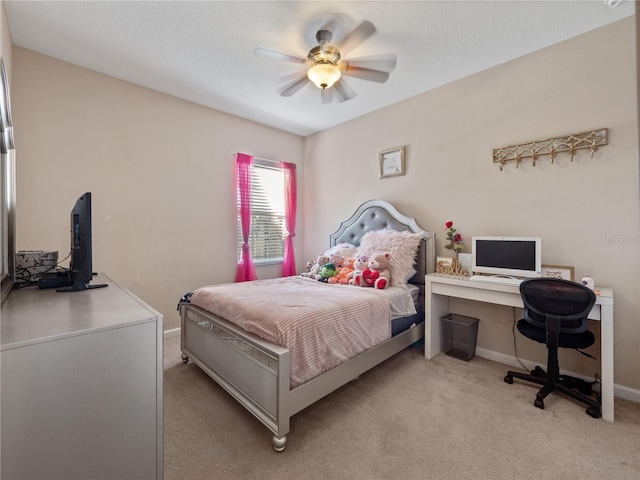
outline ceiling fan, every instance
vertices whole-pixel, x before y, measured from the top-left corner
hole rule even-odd
[[[311,82],[321,89],[323,103],[332,102],[334,90],[335,96],[339,102],[349,101],[357,95],[343,77],[348,76],[374,82],[383,83],[387,81],[390,73],[396,67],[396,54],[385,54],[344,60],[343,56],[370,37],[376,30],[372,23],[368,21],[364,21],[347,35],[341,43],[339,48],[331,43],[333,35],[329,29],[321,29],[316,32],[316,38],[318,45],[310,50],[306,58],[298,57],[259,47],[254,49],[254,54],[262,56],[295,63],[303,64],[308,67],[304,75],[285,87],[280,93],[285,98],[293,95],[308,83]]]

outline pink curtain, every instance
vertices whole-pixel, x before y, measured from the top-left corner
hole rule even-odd
[[[251,225],[251,203],[253,167],[253,157],[249,155],[238,153],[236,160],[236,171],[237,193],[240,200],[240,215],[243,241],[241,257],[238,263],[236,282],[248,281],[257,279],[252,257],[249,240]]]
[[[293,243],[293,237],[295,237],[297,201],[296,165],[291,163],[280,162],[280,167],[284,170],[285,192],[285,217],[286,227],[288,234],[285,240],[284,248],[283,271],[282,275],[283,277],[296,275],[296,267]]]

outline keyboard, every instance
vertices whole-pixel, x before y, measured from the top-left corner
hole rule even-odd
[[[474,275],[469,278],[470,281],[485,283],[497,284],[504,285],[519,286],[523,280],[518,278],[510,277],[499,276],[479,275]]]

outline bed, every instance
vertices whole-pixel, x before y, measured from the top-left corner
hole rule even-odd
[[[279,452],[284,450],[292,416],[392,356],[424,338],[424,290],[425,274],[434,272],[435,254],[435,235],[421,229],[413,218],[406,217],[385,200],[371,200],[360,205],[350,218],[342,222],[339,227],[329,238],[330,247],[347,243],[358,246],[367,232],[378,232],[386,229],[398,232],[409,232],[419,235],[417,251],[408,284],[412,286],[417,311],[415,315],[393,319],[389,337],[335,366],[300,383],[292,382],[292,360],[297,353],[244,329],[232,322],[197,305],[187,302],[180,302],[182,358],[184,362],[192,361],[196,364],[266,426],[273,434],[273,448]],[[323,285],[325,289],[332,288],[352,292],[376,290],[343,285]],[[309,279],[303,280],[310,283],[320,284]],[[322,316],[322,309],[316,315]]]

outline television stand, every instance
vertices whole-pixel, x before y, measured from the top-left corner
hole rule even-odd
[[[51,289],[28,288],[13,290],[1,306],[0,352],[2,401],[0,429],[0,477],[4,479],[163,479],[163,316],[106,275],[100,274],[95,283],[107,283],[110,287],[75,295],[58,295]]]

